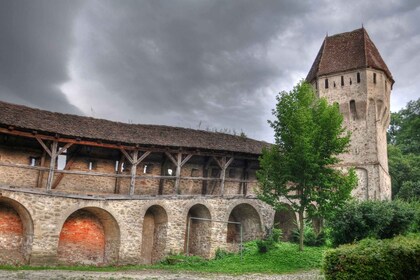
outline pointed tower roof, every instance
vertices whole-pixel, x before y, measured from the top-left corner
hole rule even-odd
[[[377,49],[364,28],[360,28],[353,31],[326,37],[308,74],[306,78],[307,82],[312,82],[318,76],[336,73],[350,70],[354,70],[362,68],[372,68],[384,71],[393,84],[394,82],[392,75]]]

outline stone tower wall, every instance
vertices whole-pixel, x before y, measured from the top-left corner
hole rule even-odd
[[[321,76],[313,83],[319,96],[327,99],[329,103],[338,103],[341,111],[344,117],[344,125],[351,133],[351,142],[347,153],[340,155],[342,162],[338,165],[342,168],[355,167],[359,180],[357,188],[353,191],[353,195],[360,199],[391,199],[390,179],[388,171],[386,131],[389,124],[390,118],[390,104],[391,82],[383,72],[375,69],[367,68]]]

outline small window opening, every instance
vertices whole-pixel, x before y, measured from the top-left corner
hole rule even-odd
[[[144,174],[148,174],[152,173],[152,171],[153,165],[151,164],[144,164],[143,171]]]
[[[229,168],[229,178],[236,178],[236,169],[235,168],[231,168],[230,170]]]
[[[327,90],[328,86],[328,79],[325,79],[325,87]]]
[[[36,157],[29,157],[29,165],[32,166],[37,166],[39,163],[39,159]]]
[[[315,84],[315,88],[318,89],[318,81],[316,81]]]
[[[349,78],[349,84],[352,85],[352,80],[353,79]]]
[[[373,83],[376,84],[376,73],[373,73]]]
[[[126,169],[124,161],[121,165],[121,167],[120,172],[124,172]]]
[[[191,171],[191,177],[198,177],[199,175],[199,170],[195,168],[194,167]]]
[[[350,109],[351,115],[353,120],[355,120],[357,116],[356,107],[355,101],[353,100],[351,100],[350,103]]]
[[[385,80],[385,92],[387,92],[388,91],[387,82]]]
[[[88,170],[94,170],[96,167],[96,162],[92,160],[91,159],[88,163]]]
[[[119,160],[115,161],[115,168],[114,169],[116,173],[118,170],[119,165],[119,161],[117,161]]]
[[[333,83],[333,86],[335,89],[336,85],[335,80]]]
[[[360,83],[361,79],[360,77],[360,73],[358,71],[357,76],[357,83]]]
[[[344,86],[344,76],[341,76],[341,86]]]

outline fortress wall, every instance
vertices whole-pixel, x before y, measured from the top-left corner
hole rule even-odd
[[[162,199],[140,200],[107,200],[60,197],[54,195],[26,193],[1,187],[0,206],[6,210],[1,213],[13,216],[16,207],[12,205],[12,210],[3,201],[7,199],[26,211],[33,222],[33,235],[30,241],[30,252],[26,262],[35,265],[50,265],[58,263],[73,264],[77,263],[98,265],[107,264],[127,264],[146,263],[157,260],[170,253],[185,252],[188,215],[192,216],[197,215],[223,221],[229,220],[232,212],[238,214],[234,210],[238,205],[248,211],[243,213],[245,235],[256,237],[262,235],[264,226],[271,226],[274,216],[274,212],[271,207],[255,199],[233,198],[229,199],[204,197],[185,199],[177,197]],[[197,254],[207,257],[212,256],[217,248],[229,248],[227,241],[228,225],[224,223],[211,222],[206,226],[202,222],[198,222],[190,228],[190,242]],[[153,231],[154,244],[151,248],[142,239],[152,240],[150,231]],[[23,227],[30,228],[26,219],[22,219]],[[203,209],[207,209],[209,215],[203,215]],[[0,232],[0,240],[7,237]],[[247,220],[248,212],[253,213]],[[0,261],[11,262],[3,258]],[[154,222],[149,221],[153,216]]]

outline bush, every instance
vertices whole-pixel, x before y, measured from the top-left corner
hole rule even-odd
[[[365,201],[363,202],[352,202],[346,205],[335,213],[327,222],[327,226],[331,228],[330,235],[333,246],[337,246],[341,244],[350,243],[369,237],[382,239],[387,238],[391,238],[397,235],[407,233],[415,215],[415,211],[409,203],[400,201]]]
[[[324,231],[321,231],[321,232],[317,234],[314,229],[311,223],[306,223],[305,221],[304,234],[304,245],[309,246],[321,246],[325,245],[325,235]],[[293,242],[298,243],[299,243],[299,238],[300,230],[298,229],[294,229],[292,234],[292,238]]]
[[[257,240],[256,243],[259,252],[261,253],[265,253],[274,248],[279,241],[282,235],[282,233],[281,229],[271,228],[267,228],[265,237],[261,240]]]
[[[214,259],[217,260],[225,258],[229,256],[235,255],[234,254],[223,249],[219,248],[216,249],[216,250]]]
[[[326,280],[331,279],[357,279],[361,280],[368,279],[414,279],[420,275],[420,234],[415,234],[404,237],[400,236],[393,239],[384,240],[366,239],[357,244],[349,245],[343,245],[336,249],[328,250],[325,254],[322,267]]]

